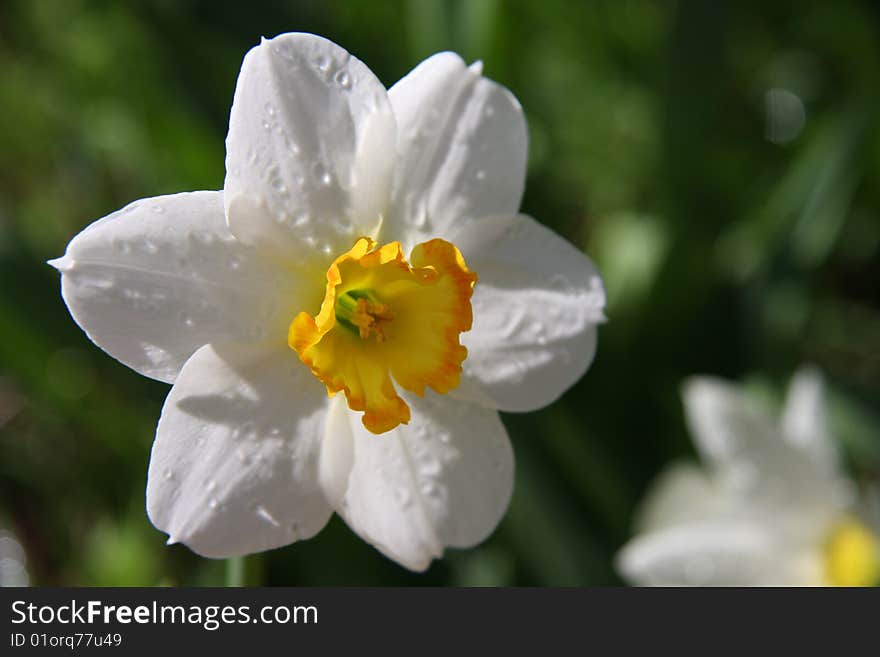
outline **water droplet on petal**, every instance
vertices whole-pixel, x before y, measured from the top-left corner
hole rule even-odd
[[[313,167],[313,172],[316,179],[319,183],[325,186],[329,186],[332,181],[331,175],[324,164],[320,162],[316,162]]]
[[[397,502],[402,509],[406,509],[410,505],[411,501],[411,494],[406,488],[400,487],[395,489],[394,490],[394,495]]]
[[[335,76],[335,80],[339,86],[345,89],[349,89],[351,86],[351,80],[349,74],[344,70],[339,70]]]
[[[276,527],[280,527],[280,523],[264,506],[260,505],[256,506],[254,510],[257,516],[268,523]]]

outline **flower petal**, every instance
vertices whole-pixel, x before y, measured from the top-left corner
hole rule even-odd
[[[291,33],[263,42],[245,55],[234,96],[227,142],[225,201],[230,230],[241,240],[271,251],[289,262],[291,254],[299,258],[298,243],[305,242],[324,258],[349,248],[357,235],[373,233],[388,202],[392,169],[395,161],[395,122],[385,89],[365,65],[333,42],[311,34]]]
[[[821,534],[837,513],[851,501],[846,482],[818,467],[811,454],[799,445],[785,439],[776,423],[760,408],[745,398],[738,388],[719,379],[707,377],[695,377],[688,380],[683,389],[686,417],[699,452],[708,465],[717,473],[719,483],[734,492],[758,511],[762,509],[772,516],[783,510],[785,521],[800,525],[804,530]]]
[[[165,403],[152,452],[147,487],[147,511],[155,527],[169,534],[169,542],[182,542],[200,555],[217,558],[236,556],[277,547],[314,536],[326,523],[332,512],[319,484],[319,456],[327,418],[327,399],[323,388],[289,351],[267,350],[256,346],[205,345],[186,364]]]
[[[636,515],[635,528],[640,532],[663,529],[676,525],[687,524],[702,520],[717,520],[731,513],[736,505],[736,501],[725,495],[725,490],[714,483],[701,468],[692,463],[680,462],[667,468],[652,482]]]
[[[415,244],[436,236],[447,237],[453,225],[496,214],[512,214],[518,210],[524,188],[528,139],[526,124],[518,101],[507,89],[481,76],[481,65],[467,67],[458,55],[446,52],[435,55],[423,62],[390,89],[389,94],[398,125],[397,137],[400,160],[395,175],[392,210],[382,230],[386,239],[400,239],[407,251]]]
[[[462,342],[470,352],[463,364],[465,377],[472,380],[472,391],[466,386],[456,393],[481,403],[489,403],[504,411],[529,411],[550,404],[582,376],[592,361],[596,345],[596,326],[604,320],[605,293],[598,273],[588,258],[567,241],[528,216],[488,217],[453,234],[453,241],[459,246],[469,266],[479,276],[472,299],[474,323],[472,331],[462,334]]]
[[[185,361],[200,347],[210,342],[274,339],[284,344],[287,324],[304,298],[297,280],[233,238],[225,224],[221,192],[204,191],[157,197],[138,201],[90,225],[70,242],[64,256],[50,263],[62,272],[62,295],[72,315],[92,341],[115,358],[144,375],[172,383]]]
[[[706,523],[679,526],[639,536],[631,541],[618,553],[615,565],[619,573],[632,584],[644,586],[773,586],[818,585],[821,581],[821,563],[816,552],[802,545],[790,544],[764,527],[744,520],[738,522]]]
[[[811,458],[817,470],[822,471],[825,479],[839,478],[842,473],[837,453],[827,425],[824,388],[821,376],[815,368],[805,367],[797,371],[791,381],[789,386],[782,417],[782,433],[785,439],[800,449]]]
[[[513,454],[506,432],[496,412],[429,392],[422,398],[406,395],[412,411],[411,423],[379,436],[369,433],[353,414],[351,424],[354,437],[354,460],[345,497],[337,510],[355,532],[386,555],[408,568],[418,571],[426,569],[432,560],[442,555],[444,547],[470,547],[484,540],[494,529],[508,506],[513,486]]]

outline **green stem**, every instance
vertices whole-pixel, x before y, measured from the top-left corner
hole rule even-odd
[[[245,585],[246,573],[246,568],[245,557],[235,557],[226,560],[226,587],[242,587]]]

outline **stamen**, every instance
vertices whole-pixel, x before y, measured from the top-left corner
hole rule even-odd
[[[336,320],[347,329],[358,334],[360,338],[365,340],[374,336],[381,343],[387,339],[386,329],[395,316],[389,305],[378,300],[374,292],[370,290],[350,290],[338,296],[335,307]]]

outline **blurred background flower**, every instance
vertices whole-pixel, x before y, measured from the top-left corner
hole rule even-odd
[[[156,420],[167,386],[143,379],[94,349],[66,314],[55,273],[46,265],[83,226],[135,198],[221,186],[228,103],[243,53],[262,37],[292,30],[314,31],[346,46],[390,85],[430,53],[449,48],[484,62],[485,74],[511,89],[523,104],[532,137],[524,209],[591,254],[608,285],[609,316],[591,372],[556,404],[528,416],[504,415],[517,455],[516,487],[510,510],[495,535],[478,549],[452,553],[421,576],[411,575],[366,546],[335,520],[317,539],[263,555],[247,564],[249,580],[275,584],[619,584],[612,566],[615,551],[629,536],[632,513],[650,480],[671,460],[692,454],[678,396],[680,380],[697,371],[743,381],[756,394],[779,400],[787,376],[803,360],[817,363],[828,376],[831,433],[840,438],[845,467],[858,484],[880,479],[880,186],[880,137],[874,127],[880,88],[880,23],[876,6],[867,0],[758,2],[526,1],[259,2],[203,1],[7,0],[0,5],[0,410],[0,516],[20,541],[33,584],[214,584],[223,582],[224,563],[200,559],[183,547],[168,547],[144,515],[144,475]]]
[[[691,377],[682,388],[686,419],[703,467],[682,462],[669,468],[658,477],[636,515],[637,535],[618,553],[617,570],[633,584],[671,586],[742,586],[753,585],[812,586],[871,586],[880,583],[880,528],[858,491],[842,470],[834,437],[829,433],[823,384],[820,374],[812,368],[801,368],[791,381],[780,418],[741,391],[736,385],[713,377]]]
[[[28,586],[29,579],[26,567],[26,557],[22,547],[13,534],[6,530],[0,529],[0,587],[19,587]]]

